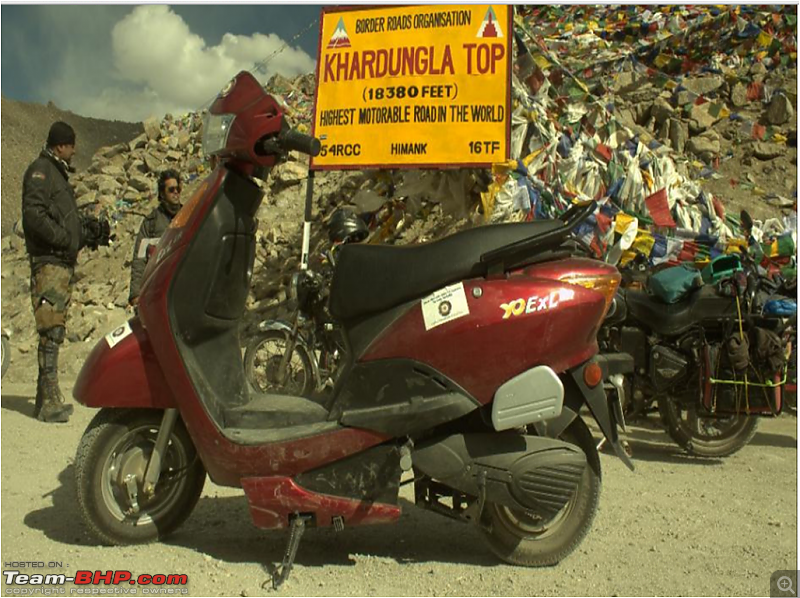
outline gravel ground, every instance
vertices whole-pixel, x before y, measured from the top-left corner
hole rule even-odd
[[[630,431],[636,469],[632,474],[611,454],[602,454],[604,480],[600,508],[590,533],[578,550],[555,568],[527,569],[500,564],[488,551],[475,528],[415,508],[410,485],[402,490],[403,514],[398,525],[347,529],[338,534],[328,529],[310,529],[302,540],[294,573],[279,593],[287,596],[416,595],[449,595],[580,596],[585,595],[768,596],[770,575],[774,570],[795,568],[797,561],[797,419],[786,415],[762,422],[752,444],[726,460],[696,460],[683,454],[658,427],[657,422]],[[95,412],[79,406],[69,425],[48,425],[32,420],[35,369],[18,362],[2,389],[2,561],[60,561],[62,567],[46,568],[47,574],[80,570],[128,570],[134,574],[188,574],[188,594],[195,596],[255,596],[273,592],[262,588],[270,570],[282,557],[285,535],[253,528],[242,491],[208,483],[193,515],[167,543],[130,547],[97,547],[87,535],[79,515],[75,492],[73,460],[80,436]],[[117,587],[143,594],[144,586]],[[14,589],[3,582],[3,595]]]

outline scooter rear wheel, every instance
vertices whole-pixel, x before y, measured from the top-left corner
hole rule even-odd
[[[559,513],[549,520],[544,520],[536,514],[487,502],[483,511],[480,528],[492,552],[508,563],[526,566],[550,566],[558,563],[572,552],[581,542],[589,530],[598,507],[601,484],[600,460],[590,431],[581,418],[577,417],[558,438],[578,446],[585,452],[588,465],[573,498]]]
[[[166,451],[162,458],[162,470],[152,497],[143,493],[143,479],[161,422],[163,412],[158,410],[130,409],[102,409],[87,427],[78,448],[75,463],[78,501],[82,515],[92,535],[103,544],[120,545],[150,542],[165,537],[179,527],[191,513],[199,498],[205,482],[206,473],[181,419],[176,422]]]

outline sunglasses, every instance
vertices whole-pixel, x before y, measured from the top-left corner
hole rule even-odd
[[[179,186],[169,186],[171,187],[167,187],[166,190],[171,193],[181,192],[181,187]]]

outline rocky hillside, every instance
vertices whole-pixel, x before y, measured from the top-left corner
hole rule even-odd
[[[68,111],[61,110],[51,103],[45,105],[15,101],[2,97],[0,108],[2,112],[0,142],[3,157],[2,168],[2,236],[7,236],[20,216],[20,209],[22,178],[26,168],[38,154],[45,142],[50,125],[59,119],[71,125],[76,131],[77,149],[73,165],[81,172],[91,164],[94,153],[101,147],[131,140],[143,131],[142,124],[89,118],[76,115]]]

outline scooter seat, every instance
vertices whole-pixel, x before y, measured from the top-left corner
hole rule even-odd
[[[400,246],[349,244],[341,247],[331,288],[330,309],[333,316],[344,322],[386,310],[408,301],[416,299],[455,282],[485,275],[485,264],[480,263],[480,257],[485,253],[511,243],[556,229],[564,224],[557,220],[543,220],[530,222],[489,225],[461,231],[443,239],[428,243]]]
[[[225,428],[252,429],[261,429],[286,428],[328,421],[328,410],[316,402],[300,397],[252,392],[250,401],[246,405],[226,409],[224,413]]]

